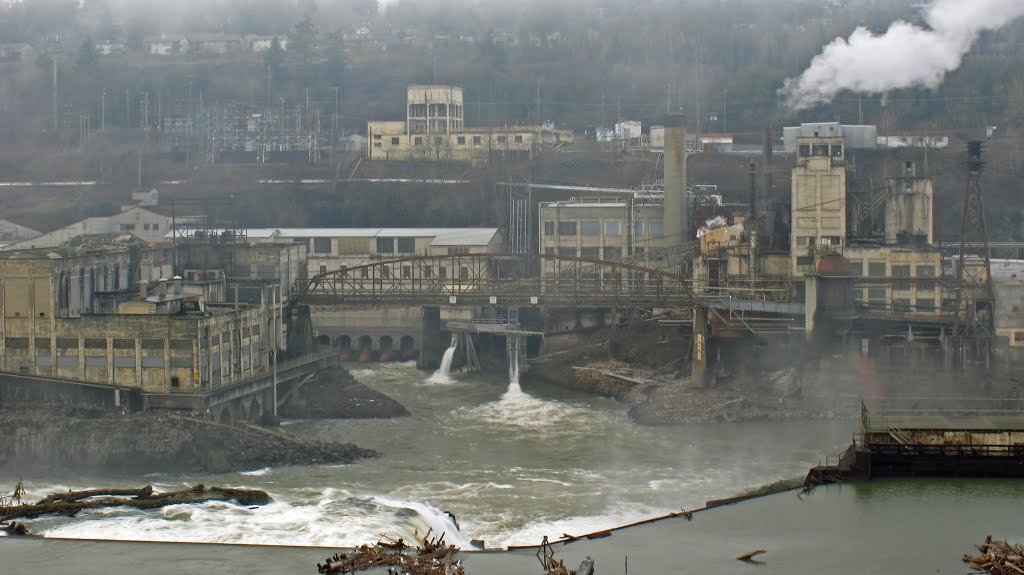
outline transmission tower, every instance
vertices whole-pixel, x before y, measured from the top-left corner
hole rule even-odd
[[[967,144],[966,162],[968,173],[965,191],[959,255],[956,271],[956,302],[954,336],[982,333],[990,333],[994,314],[994,300],[991,279],[990,251],[985,216],[981,183],[981,176],[984,163],[982,159],[982,142],[970,140]],[[969,244],[979,246],[981,250],[980,262],[968,264],[966,260],[966,252]]]

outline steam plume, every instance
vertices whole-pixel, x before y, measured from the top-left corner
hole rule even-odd
[[[884,93],[890,90],[912,86],[937,87],[948,72],[956,69],[982,31],[998,29],[1024,13],[1024,0],[935,0],[927,9],[924,16],[928,29],[900,20],[893,22],[884,34],[878,35],[863,27],[856,28],[848,39],[837,38],[826,46],[799,78],[786,79],[780,94],[791,109],[798,110],[829,101],[842,90],[850,90],[865,93]]]

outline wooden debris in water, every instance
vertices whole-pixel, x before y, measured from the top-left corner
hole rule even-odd
[[[273,500],[265,491],[259,490],[207,487],[201,484],[179,491],[156,493],[151,485],[140,488],[118,488],[71,491],[51,494],[36,503],[25,503],[20,500],[23,490],[19,482],[20,493],[16,492],[17,497],[0,500],[0,521],[15,519],[29,519],[51,514],[74,516],[83,510],[125,506],[144,510],[160,508],[171,505],[201,503],[211,501],[231,501],[245,506],[269,504]]]
[[[766,553],[766,549],[758,549],[737,557],[736,560],[747,561],[751,561],[755,556]]]
[[[564,561],[555,559],[553,550],[547,536],[544,536],[541,545],[538,549],[537,553],[537,557],[545,571],[545,575],[593,575],[594,569],[594,562],[592,558],[588,556],[580,565],[577,570],[572,570],[565,567]]]
[[[418,539],[418,546],[412,547],[400,538],[396,541],[386,541],[382,539],[372,546],[365,544],[348,553],[337,553],[326,558],[324,563],[317,563],[318,574],[340,573],[348,573],[387,566],[389,573],[406,575],[465,575],[462,561],[454,558],[459,549],[454,545],[447,544],[444,539],[445,533],[431,539],[429,530],[422,539]]]
[[[1003,575],[1024,575],[1024,544],[1012,544],[999,540],[995,540],[989,534],[983,544],[976,546],[981,554],[963,554],[963,561],[970,564],[974,570],[985,573]]]

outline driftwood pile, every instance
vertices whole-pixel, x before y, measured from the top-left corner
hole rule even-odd
[[[431,539],[429,530],[416,546],[410,546],[401,538],[396,541],[387,541],[381,540],[372,546],[365,544],[348,553],[336,553],[332,556],[327,557],[324,563],[317,563],[318,574],[349,573],[385,566],[389,567],[388,573],[392,575],[465,575],[462,561],[455,558],[459,548],[444,541],[444,533]]]
[[[983,544],[977,546],[980,555],[964,554],[963,561],[971,564],[972,568],[983,573],[1003,575],[1024,575],[1024,545],[1018,544],[1012,544],[998,540],[993,540],[992,536],[988,535]]]
[[[588,556],[575,571],[566,567],[563,560],[556,560],[554,556],[554,552],[547,536],[544,536],[541,544],[537,551],[536,555],[546,575],[593,575],[594,571],[594,562],[592,558]],[[579,538],[571,538],[574,540]]]
[[[0,522],[6,522],[12,519],[29,519],[52,514],[74,516],[83,510],[125,506],[145,510],[180,504],[201,503],[209,501],[232,501],[245,506],[269,504],[273,500],[265,491],[216,487],[207,487],[201,484],[179,491],[156,493],[151,485],[136,489],[128,488],[99,489],[53,493],[35,503],[23,503],[22,498],[24,491],[20,483],[13,497],[0,499]]]

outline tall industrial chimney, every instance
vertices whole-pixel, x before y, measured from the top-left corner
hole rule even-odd
[[[665,119],[664,199],[664,232],[670,245],[682,245],[691,241],[690,210],[689,200],[687,195],[686,148],[684,118],[683,114],[670,114]]]

